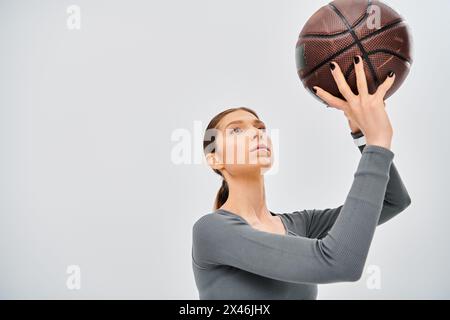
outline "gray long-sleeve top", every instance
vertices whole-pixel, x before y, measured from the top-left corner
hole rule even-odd
[[[192,264],[195,280],[201,299],[317,299],[317,284],[352,281],[357,281],[361,277],[376,226],[386,222],[409,206],[411,200],[393,162],[394,154],[391,150],[375,145],[359,146],[362,155],[355,173],[353,182],[344,204],[336,208],[312,209],[277,214],[269,212],[273,215],[279,215],[287,231],[285,235],[271,233],[258,230],[250,226],[245,219],[235,213],[220,209],[202,216],[193,224]],[[353,139],[361,136],[352,133]]]

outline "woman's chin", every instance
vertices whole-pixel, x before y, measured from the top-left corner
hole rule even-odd
[[[272,164],[272,158],[270,157],[263,157],[259,159],[259,163],[266,164]]]
[[[272,165],[272,161],[271,157],[262,157],[258,158],[258,161],[256,165],[257,166],[261,168],[270,168]]]
[[[250,160],[250,164],[252,164],[258,167],[265,167],[269,166],[269,168],[272,164],[272,158],[270,154],[266,155],[264,154],[260,154],[255,157],[251,157]]]

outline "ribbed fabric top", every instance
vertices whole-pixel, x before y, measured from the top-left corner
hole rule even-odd
[[[343,205],[336,208],[303,210],[279,214],[287,230],[287,234],[283,235],[261,231],[251,227],[239,214],[221,209],[206,214],[197,220],[193,226],[192,265],[200,299],[317,299],[317,284],[359,280],[362,273],[376,226],[392,218],[410,204],[410,198],[393,163],[394,153],[390,150],[380,146],[368,145],[361,149],[362,155],[355,173],[352,185]]]

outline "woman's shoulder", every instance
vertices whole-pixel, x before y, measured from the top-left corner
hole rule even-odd
[[[200,228],[211,228],[228,224],[232,221],[236,220],[236,218],[232,216],[225,214],[221,211],[220,210],[216,210],[216,211],[209,212],[199,217],[194,223],[194,230],[198,230]]]
[[[282,215],[287,220],[290,222],[295,223],[304,222],[310,217],[311,213],[312,210],[302,209],[303,210],[298,210],[280,213],[276,213],[279,215]]]
[[[212,212],[207,212],[209,213],[204,214],[197,219],[194,223],[194,229],[198,229],[200,227],[214,223],[216,220],[217,222],[217,217],[216,213]]]
[[[311,219],[312,210],[303,209],[301,210],[290,211],[282,213],[278,213],[278,215],[282,216],[288,225],[289,229],[290,229],[298,235],[305,235],[307,231],[308,226]]]
[[[240,230],[248,226],[246,222],[241,218],[237,215],[220,210],[214,210],[216,211],[209,212],[203,215],[196,220],[193,225],[193,231],[194,235],[198,235],[204,237],[214,237],[220,234],[226,234],[233,233],[236,229]]]

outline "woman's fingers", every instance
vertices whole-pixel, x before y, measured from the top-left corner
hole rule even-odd
[[[330,65],[331,72],[340,92],[348,102],[352,101],[355,97],[355,96],[345,79],[345,78],[338,64],[334,62],[331,62]]]
[[[357,86],[359,94],[362,98],[366,97],[368,94],[368,89],[366,77],[364,69],[364,64],[362,58],[358,55],[354,57],[354,63],[356,76]]]
[[[313,86],[314,90],[317,96],[318,96],[330,106],[340,110],[344,111],[345,105],[346,105],[346,101],[334,96],[328,92],[321,88],[317,86]]]
[[[383,99],[385,96],[387,92],[392,86],[395,80],[395,73],[391,71],[388,76],[385,80],[378,88],[375,94],[380,96]]]

